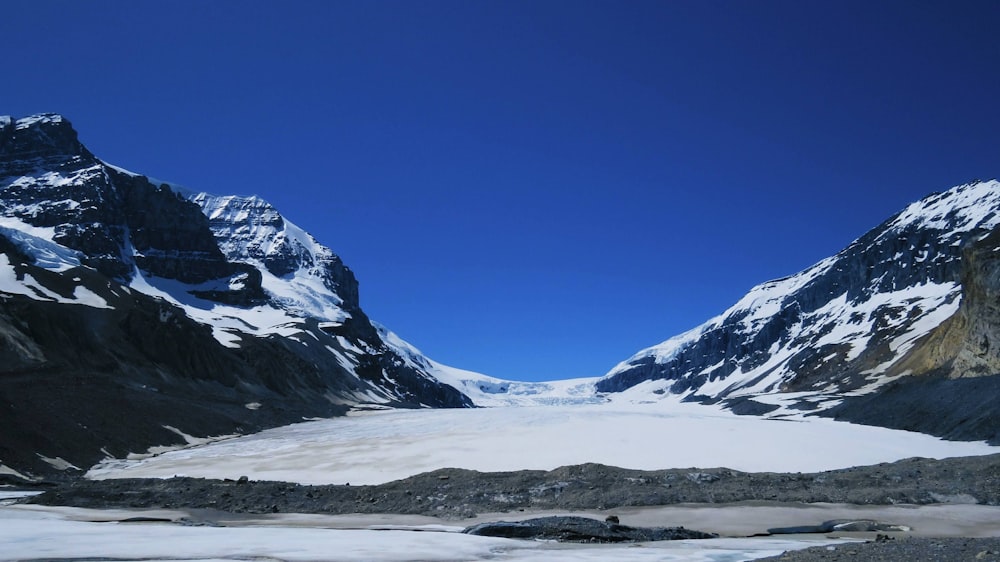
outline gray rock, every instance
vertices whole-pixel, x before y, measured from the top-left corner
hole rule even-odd
[[[909,527],[900,525],[885,523],[873,520],[836,519],[826,521],[818,525],[811,525],[775,528],[768,529],[767,532],[771,534],[790,534],[813,533],[848,532],[905,532],[910,531]]]
[[[524,539],[554,540],[564,542],[582,542],[609,543],[716,538],[718,535],[678,527],[666,528],[646,528],[625,526],[612,522],[580,517],[554,516],[511,522],[492,522],[480,524],[466,528],[462,533],[484,536]]]

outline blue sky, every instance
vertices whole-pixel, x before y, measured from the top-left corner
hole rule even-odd
[[[633,353],[682,332],[723,311],[756,283],[794,273],[837,251],[913,200],[970,180],[996,178],[1000,151],[1000,2],[898,1],[418,1],[308,2],[202,1],[139,2],[15,0],[5,3],[0,114],[63,113],[98,157],[138,172],[217,194],[258,194],[343,257],[361,281],[362,307],[378,320],[441,362],[506,378],[533,380],[600,375]]]

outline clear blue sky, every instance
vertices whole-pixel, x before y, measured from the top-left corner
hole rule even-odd
[[[997,177],[1000,151],[1000,2],[902,1],[475,1],[78,1],[13,0],[3,4],[0,114],[64,113],[98,157],[138,172],[217,194],[258,194],[343,257],[360,279],[365,311],[441,362],[506,378],[530,380],[600,375],[630,355],[717,315],[758,282],[794,273],[833,253],[910,202],[965,181]]]

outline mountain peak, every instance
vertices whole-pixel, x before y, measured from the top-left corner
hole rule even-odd
[[[48,112],[36,114],[16,120],[16,127],[19,129],[24,129],[41,124],[69,124],[68,120],[60,114]]]
[[[794,275],[758,285],[731,308],[693,330],[642,351],[618,365],[596,384],[600,392],[617,392],[645,383],[664,393],[680,394],[687,400],[722,403],[751,412],[776,411],[778,416],[797,411],[830,411],[852,396],[870,395],[905,376],[917,374],[911,366],[920,362],[906,357],[922,347],[930,334],[956,313],[965,292],[988,294],[993,281],[970,283],[969,265],[981,262],[993,267],[987,255],[967,263],[966,248],[1000,229],[1000,182],[992,180],[961,185],[926,197],[910,205],[836,254]],[[976,324],[970,320],[966,325],[994,325],[991,317]],[[978,254],[995,252],[996,247],[987,245]],[[989,271],[979,274],[984,279],[996,279]],[[932,358],[951,355],[936,351]],[[922,363],[938,365],[929,358]],[[978,300],[993,303],[988,296]]]
[[[78,141],[77,133],[70,122],[60,114],[52,113],[42,113],[14,120],[11,116],[0,116],[0,161],[12,162],[25,160],[33,161],[38,159],[84,157],[93,158],[92,154]]]
[[[468,396],[434,378],[437,366],[381,336],[360,308],[356,278],[339,257],[260,198],[201,194],[103,163],[84,148],[70,122],[58,114],[41,114],[21,119],[0,117],[0,393],[5,397],[0,406],[0,459],[21,473],[45,474],[62,470],[43,459],[58,457],[75,466],[87,466],[110,454],[121,455],[178,439],[163,427],[200,435],[229,434],[300,421],[304,417],[330,417],[358,404],[458,407],[473,405]],[[16,424],[6,414],[18,409]]]

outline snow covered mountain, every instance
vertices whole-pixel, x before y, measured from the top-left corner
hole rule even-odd
[[[988,181],[965,184],[918,201],[849,245],[842,251],[795,275],[758,285],[727,311],[696,328],[640,352],[615,367],[595,385],[600,392],[619,392],[642,385],[651,397],[676,393],[691,401],[721,403],[737,412],[778,416],[802,410],[858,421],[972,439],[1000,439],[1000,409],[995,406],[1000,390],[999,362],[985,358],[1000,333],[996,297],[1000,292],[1000,277],[991,267],[1000,256],[1000,182]]]
[[[70,122],[57,114],[44,114],[16,120],[0,116],[0,427],[0,469],[43,473],[74,466],[84,469],[107,455],[119,456],[198,437],[244,432],[318,416],[332,416],[354,405],[462,407],[473,405],[465,395],[433,377],[427,360],[371,323],[360,307],[357,280],[338,257],[259,198],[197,194],[106,164],[80,144]]]
[[[776,417],[809,413],[963,439],[1000,439],[1000,281],[1000,182],[973,182],[918,201],[833,256],[796,275],[758,285],[726,312],[692,330],[634,355],[601,378],[534,383],[509,381],[441,365],[366,316],[360,305],[357,280],[340,258],[259,198],[197,193],[107,164],[88,152],[67,120],[52,113],[15,120],[0,116],[0,428],[0,474],[46,475],[87,468],[100,460],[225,434],[245,433],[316,417],[334,416],[356,406],[453,407],[673,401],[712,403],[739,413]]]

